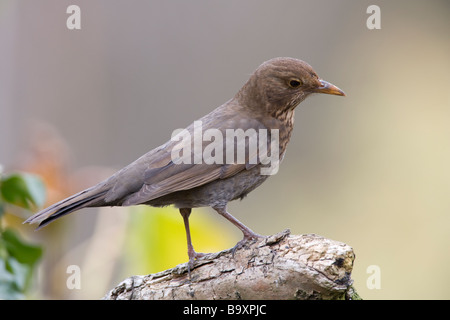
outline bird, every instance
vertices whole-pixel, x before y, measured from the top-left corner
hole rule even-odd
[[[166,143],[151,150],[133,162],[103,181],[52,205],[29,217],[24,223],[38,224],[37,230],[63,216],[86,207],[147,205],[157,207],[173,205],[178,208],[183,220],[187,239],[188,266],[192,267],[195,261],[206,254],[194,251],[190,232],[189,218],[193,208],[210,207],[237,227],[243,233],[243,238],[233,248],[233,253],[247,243],[263,237],[242,223],[228,212],[227,205],[230,201],[241,199],[264,182],[271,174],[262,171],[272,165],[260,150],[266,150],[265,156],[269,154],[277,156],[279,161],[273,157],[276,167],[284,157],[287,145],[290,140],[294,124],[294,110],[308,96],[318,93],[345,96],[344,92],[336,86],[320,78],[307,62],[295,58],[285,57],[277,57],[263,62],[253,73],[234,97],[171,137]],[[228,138],[228,133],[239,131],[249,134]],[[239,145],[245,153],[238,162],[236,155]],[[213,132],[214,139],[197,136]],[[253,141],[251,133],[256,134],[258,139]],[[181,138],[195,136],[190,140]],[[256,151],[253,142],[257,141]],[[230,144],[233,148],[227,149]]]

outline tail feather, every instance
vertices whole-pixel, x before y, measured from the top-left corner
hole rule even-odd
[[[26,220],[24,223],[39,223],[37,229],[40,229],[54,220],[59,218],[72,212],[86,207],[93,206],[98,206],[98,203],[102,198],[109,190],[99,190],[95,186],[78,193],[50,206],[47,208],[35,214]]]

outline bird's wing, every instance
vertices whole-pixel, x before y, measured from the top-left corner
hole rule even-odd
[[[228,131],[227,135],[227,129],[241,129],[250,135],[255,132],[259,134],[259,129],[267,129],[262,123],[255,119],[244,119],[232,116],[222,120],[218,128],[212,128],[211,124],[202,129],[204,134],[206,129],[215,129],[222,134],[222,161],[213,161],[216,154],[212,152],[205,152],[207,146],[214,142],[219,143],[218,141],[202,141],[201,148],[202,156],[201,163],[175,163],[181,159],[173,159],[173,153],[167,149],[180,147],[173,144],[168,144],[164,151],[164,155],[159,154],[159,164],[164,163],[166,165],[154,167],[151,160],[144,174],[144,182],[141,188],[135,192],[126,196],[122,205],[134,205],[144,203],[165,195],[178,191],[191,189],[208,183],[218,179],[224,179],[232,176],[243,170],[248,170],[262,163],[258,152],[259,148],[249,147],[251,139],[235,139]],[[233,158],[239,148],[245,148],[245,156],[238,161],[231,162],[226,160],[226,149],[230,145],[237,147],[231,151]],[[193,138],[190,145],[191,154],[191,162],[193,162],[195,150]],[[270,152],[270,136],[266,145],[268,154]],[[190,126],[188,132],[193,132]],[[253,129],[254,131],[247,131],[247,129]],[[176,155],[180,150],[176,150]],[[231,144],[234,140],[235,144]]]

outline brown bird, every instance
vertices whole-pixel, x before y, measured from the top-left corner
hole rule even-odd
[[[282,160],[292,133],[295,107],[309,95],[315,93],[321,93],[345,96],[344,92],[335,86],[319,78],[310,65],[301,60],[290,58],[275,58],[261,64],[234,97],[185,129],[166,143],[152,150],[99,184],[71,196],[37,213],[24,222],[29,223],[39,223],[39,228],[67,214],[85,207],[124,206],[144,204],[157,207],[174,205],[179,209],[184,221],[188,246],[189,266],[204,254],[195,252],[192,245],[189,227],[189,218],[192,208],[209,206],[236,226],[243,232],[243,238],[235,247],[235,250],[247,241],[261,237],[228,213],[226,207],[228,202],[244,197],[267,179],[271,173],[262,173],[271,166],[277,168],[278,160]],[[241,146],[245,152],[240,161],[238,151]],[[252,140],[256,134],[257,140]]]

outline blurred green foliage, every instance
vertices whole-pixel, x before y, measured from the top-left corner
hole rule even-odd
[[[24,294],[28,289],[37,261],[42,257],[42,247],[26,242],[17,231],[10,227],[4,228],[3,224],[6,213],[19,214],[25,210],[30,210],[43,206],[45,199],[45,188],[40,178],[34,175],[23,173],[15,173],[7,175],[3,175],[0,168],[0,299],[19,299],[24,298]]]
[[[173,207],[155,208],[144,206],[138,206],[133,209],[130,231],[126,243],[127,260],[133,264],[132,274],[147,274],[162,271],[188,261],[186,236],[182,217],[177,209]],[[234,227],[225,220],[221,221],[212,216],[217,214],[203,208],[193,209],[189,220],[194,249],[198,252],[215,252],[233,247],[239,239],[240,233],[231,231]]]

